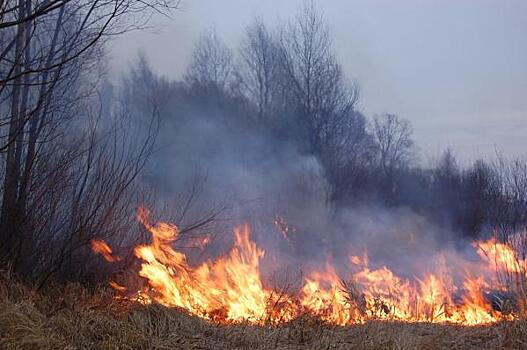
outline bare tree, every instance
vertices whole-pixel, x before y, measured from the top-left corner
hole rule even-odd
[[[385,115],[375,117],[373,121],[372,134],[377,152],[377,168],[380,176],[379,180],[382,187],[382,194],[387,204],[396,205],[399,189],[399,178],[402,172],[407,169],[414,155],[411,124],[408,121],[393,114],[383,114]]]
[[[306,145],[308,152],[317,153],[334,134],[334,131],[349,123],[348,119],[353,116],[353,112],[359,97],[358,88],[350,84],[344,79],[341,68],[334,55],[328,29],[322,17],[312,5],[306,5],[295,21],[282,31],[280,42],[280,53],[282,93],[288,99],[284,104],[290,106],[297,117],[294,123],[301,128],[300,134]]]
[[[412,129],[409,121],[400,118],[394,114],[383,114],[385,115],[375,117],[373,124],[373,135],[379,154],[378,165],[382,172],[386,176],[391,176],[395,170],[406,167],[412,159],[413,155],[413,150]]]
[[[331,136],[327,138],[321,158],[326,168],[326,175],[330,181],[330,190],[328,194],[328,200],[331,202],[339,202],[350,200],[353,195],[357,197],[367,190],[372,177],[371,170],[375,166],[374,161],[376,152],[374,141],[372,136],[368,131],[368,123],[366,117],[361,113],[354,111],[331,131]]]
[[[472,166],[463,173],[462,186],[463,190],[461,194],[463,197],[461,204],[462,208],[459,212],[463,214],[458,219],[458,225],[467,237],[476,237],[481,234],[483,228],[489,221],[489,210],[492,205],[490,202],[494,198],[495,185],[492,168],[488,164],[482,160],[476,160]],[[455,204],[452,205],[459,206]]]
[[[503,237],[525,230],[527,226],[527,166],[526,162],[519,159],[507,159],[498,153],[497,159],[492,165],[493,196],[490,205],[490,218],[492,226],[498,230]]]
[[[188,85],[198,86],[207,91],[227,90],[233,79],[233,71],[232,54],[228,47],[224,44],[218,36],[216,30],[212,28],[201,36],[197,42],[192,53],[191,60],[184,79]]]
[[[239,77],[243,92],[257,107],[258,119],[260,122],[271,117],[272,113],[271,110],[276,103],[279,81],[279,62],[278,64],[279,50],[276,40],[260,20],[255,20],[246,30],[246,36],[242,43],[240,48],[241,66],[239,72]]]
[[[0,97],[0,110],[4,112],[0,121],[0,151],[5,153],[3,169],[0,220],[1,257],[16,262],[35,250],[33,246],[38,241],[34,224],[38,219],[38,213],[47,208],[56,213],[59,198],[63,198],[68,192],[69,180],[74,176],[72,172],[82,159],[85,139],[82,135],[90,131],[82,126],[82,119],[90,114],[88,106],[93,103],[102,68],[103,46],[107,38],[124,31],[143,27],[150,14],[171,9],[177,2],[156,0],[150,1],[127,0],[123,1],[99,0],[91,1],[79,0],[49,1],[18,0],[1,2],[0,11]],[[59,216],[48,214],[47,220],[56,224]],[[50,228],[43,223],[40,228]],[[62,186],[60,190],[60,196],[55,191]],[[42,240],[54,241],[49,237]]]
[[[30,207],[42,216],[48,218],[45,222],[31,221],[33,236],[23,242],[26,246],[17,266],[19,270],[32,264],[33,268],[32,272],[21,270],[27,275],[34,274],[41,285],[51,276],[60,272],[60,277],[72,280],[85,280],[90,274],[89,266],[93,266],[87,246],[94,237],[102,238],[114,242],[130,242],[139,237],[133,234],[135,205],[138,201],[136,179],[150,155],[157,131],[157,113],[154,109],[150,125],[141,126],[148,132],[143,133],[138,126],[133,125],[128,116],[120,114],[114,116],[114,122],[94,121],[85,136],[71,143],[67,149],[62,151],[56,161],[42,160],[39,165],[49,175],[43,177],[45,187],[35,183],[29,202]],[[59,193],[51,195],[56,189],[60,189]],[[65,146],[56,146],[61,151]],[[66,163],[63,167],[56,165]]]
[[[4,31],[16,28],[13,32],[12,39],[8,39],[1,52],[0,59],[1,64],[16,65],[17,59],[13,60],[6,57],[16,44],[23,28],[29,23],[29,27],[35,27],[67,8],[72,16],[76,17],[78,25],[72,33],[71,40],[76,41],[74,46],[67,53],[48,66],[35,65],[22,70],[8,69],[7,74],[0,77],[0,83],[5,83],[13,81],[24,75],[40,73],[50,69],[55,69],[75,59],[83,54],[105,37],[117,34],[129,30],[144,27],[152,14],[166,12],[177,7],[179,1],[165,0],[124,0],[120,1],[108,0],[45,0],[37,1],[9,0],[1,3],[0,12],[0,30]]]

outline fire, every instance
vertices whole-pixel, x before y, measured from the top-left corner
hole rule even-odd
[[[301,281],[301,288],[296,293],[280,291],[266,284],[260,265],[266,253],[251,239],[248,224],[234,230],[234,243],[227,253],[195,265],[190,265],[186,254],[174,248],[173,244],[179,237],[178,228],[173,224],[161,222],[152,224],[149,219],[149,211],[143,207],[138,209],[138,219],[151,234],[152,243],[135,247],[135,255],[142,263],[138,274],[147,281],[149,287],[128,295],[129,299],[145,303],[154,301],[169,307],[178,307],[208,320],[220,323],[245,322],[260,324],[287,322],[305,313],[335,325],[346,325],[365,322],[372,319],[411,322],[447,322],[468,325],[486,324],[520,316],[507,313],[493,305],[491,298],[493,292],[506,290],[503,285],[498,285],[495,276],[495,270],[513,272],[525,278],[525,261],[518,258],[513,247],[495,240],[474,243],[480,259],[476,267],[468,263],[465,271],[449,272],[443,257],[435,270],[414,278],[401,278],[387,266],[370,267],[367,251],[362,256],[350,255],[346,274],[339,273],[334,265],[328,262],[320,269],[312,269]],[[93,241],[91,247],[109,261],[115,261],[110,248],[103,241]],[[125,294],[126,288],[111,281],[114,288]]]
[[[491,239],[485,242],[479,242],[473,243],[474,247],[479,248],[477,251],[481,258],[488,260],[494,270],[515,273],[525,273],[527,265],[527,261],[519,257],[515,248],[510,245],[498,242],[496,239]]]
[[[174,250],[170,244],[177,239],[178,231],[176,226],[166,223],[150,224],[148,220],[148,212],[145,208],[141,208],[137,217],[150,232],[153,240],[152,244],[140,246],[135,249],[135,255],[143,261],[139,274],[147,280],[153,292],[153,299],[164,305],[181,307],[195,314],[212,320],[223,321],[243,321],[262,322],[273,316],[267,312],[268,306],[273,300],[273,291],[264,288],[259,271],[259,263],[264,254],[249,237],[249,229],[247,225],[241,228],[236,229],[234,245],[229,253],[213,261],[207,261],[196,267],[189,266],[185,254]]]
[[[328,322],[341,325],[360,320],[360,304],[358,309],[353,308],[351,304],[352,300],[346,299],[349,297],[343,289],[345,283],[338,276],[333,266],[328,263],[323,271],[315,271],[306,278],[300,296],[301,304],[306,311]]]
[[[112,249],[108,246],[106,242],[97,239],[93,239],[90,243],[91,243],[91,247],[93,251],[97,254],[101,254],[106,261],[109,262],[114,262],[120,260],[116,257],[112,256]]]

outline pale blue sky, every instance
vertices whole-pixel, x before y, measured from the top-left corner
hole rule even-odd
[[[361,88],[361,109],[368,115],[390,111],[410,120],[414,127],[416,141],[424,158],[433,157],[447,146],[456,149],[461,158],[467,159],[494,154],[495,147],[509,155],[527,156],[527,0],[521,0],[339,0],[313,1],[324,14],[334,35],[334,44],[347,75],[358,82]],[[193,40],[213,24],[230,47],[235,47],[245,28],[256,15],[271,25],[294,16],[302,5],[303,0],[184,0],[180,11],[175,12],[172,19],[156,18],[156,31],[129,33],[115,41],[112,50],[114,72],[119,72],[129,64],[140,49],[145,52],[156,72],[174,78],[179,77],[189,56]]]

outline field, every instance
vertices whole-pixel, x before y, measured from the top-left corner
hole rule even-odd
[[[76,284],[52,287],[45,292],[36,292],[13,280],[6,274],[2,274],[0,280],[0,348],[5,349],[451,349],[527,349],[527,325],[526,321],[503,322],[490,326],[469,327],[420,323],[371,322],[351,327],[336,327],[308,318],[301,318],[278,327],[262,327],[242,324],[221,326],[207,322],[176,309],[171,309],[158,305],[145,306],[115,299],[112,291],[105,288],[89,291]]]

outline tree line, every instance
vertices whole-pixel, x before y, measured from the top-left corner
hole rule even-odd
[[[454,150],[447,149],[435,160],[425,164],[419,161],[419,153],[413,139],[413,129],[409,121],[393,113],[387,113],[370,117],[364,115],[359,109],[360,88],[346,77],[334,51],[329,30],[322,15],[311,6],[306,6],[293,20],[272,29],[257,18],[247,27],[238,47],[231,49],[223,42],[214,29],[207,30],[196,42],[186,71],[180,81],[169,81],[154,74],[143,56],[134,69],[134,78],[127,83],[143,92],[129,92],[128,104],[146,106],[157,98],[168,106],[163,113],[162,123],[176,127],[185,119],[204,115],[227,125],[235,125],[232,135],[249,132],[268,135],[273,142],[293,144],[300,154],[313,156],[321,163],[327,184],[325,199],[330,209],[376,204],[389,208],[409,208],[438,226],[454,232],[456,236],[469,239],[499,231],[506,234],[523,230],[526,223],[525,213],[527,181],[527,164],[521,159],[508,159],[498,152],[487,159],[478,159],[469,164],[458,164]],[[141,96],[150,96],[149,101],[141,100]]]

